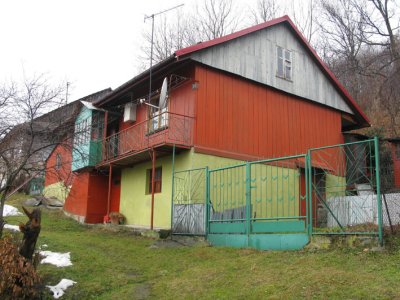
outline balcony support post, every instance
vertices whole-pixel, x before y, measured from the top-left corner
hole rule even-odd
[[[154,201],[155,183],[155,168],[156,156],[156,152],[153,147],[152,152],[152,172],[151,181],[152,179],[151,186],[151,225],[150,229],[153,230],[154,220]]]
[[[110,209],[111,196],[112,180],[112,164],[110,164],[109,167],[109,174],[108,187],[108,191],[107,208],[107,217],[109,217]]]

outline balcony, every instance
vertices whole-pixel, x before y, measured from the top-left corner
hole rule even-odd
[[[110,136],[103,140],[102,151],[102,158],[101,165],[113,162],[118,162],[119,164],[132,163],[141,159],[140,154],[144,154],[142,158],[146,155],[145,151],[152,148],[159,148],[165,150],[171,149],[172,144],[180,148],[190,148],[192,145],[192,137],[193,117],[167,112],[162,112],[145,121],[141,122]],[[138,158],[135,161],[135,156]]]

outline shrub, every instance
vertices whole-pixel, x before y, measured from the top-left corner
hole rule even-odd
[[[6,237],[0,240],[0,294],[6,299],[31,299],[38,296],[38,286],[40,282],[40,279],[32,263],[19,254],[17,245],[10,237]]]

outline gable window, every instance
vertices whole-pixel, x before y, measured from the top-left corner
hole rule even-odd
[[[277,46],[277,76],[287,80],[292,81],[292,52],[279,46]]]
[[[162,187],[162,167],[158,167],[156,168],[155,168],[154,187],[154,193],[161,193]],[[147,194],[151,194],[152,190],[152,169],[148,169],[147,172]]]
[[[61,154],[57,153],[56,156],[56,162],[55,167],[58,171],[61,167],[62,162],[61,158]]]

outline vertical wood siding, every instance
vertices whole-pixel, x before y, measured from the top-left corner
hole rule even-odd
[[[393,164],[394,182],[394,187],[399,188],[400,186],[400,160],[397,156],[396,153],[396,149],[397,143],[391,143],[391,149]]]
[[[71,183],[67,181],[71,181],[74,175],[71,170],[72,155],[70,147],[65,144],[57,146],[51,154],[46,163],[45,187],[55,183],[62,181],[67,186]],[[61,156],[61,168],[56,170],[56,158],[58,154]]]
[[[194,144],[199,150],[218,151],[235,154],[241,154],[261,158],[270,158],[305,153],[309,148],[343,143],[343,137],[341,131],[341,113],[336,111],[296,97],[218,71],[197,65],[195,77],[199,82],[199,87],[197,92],[195,140]]]

